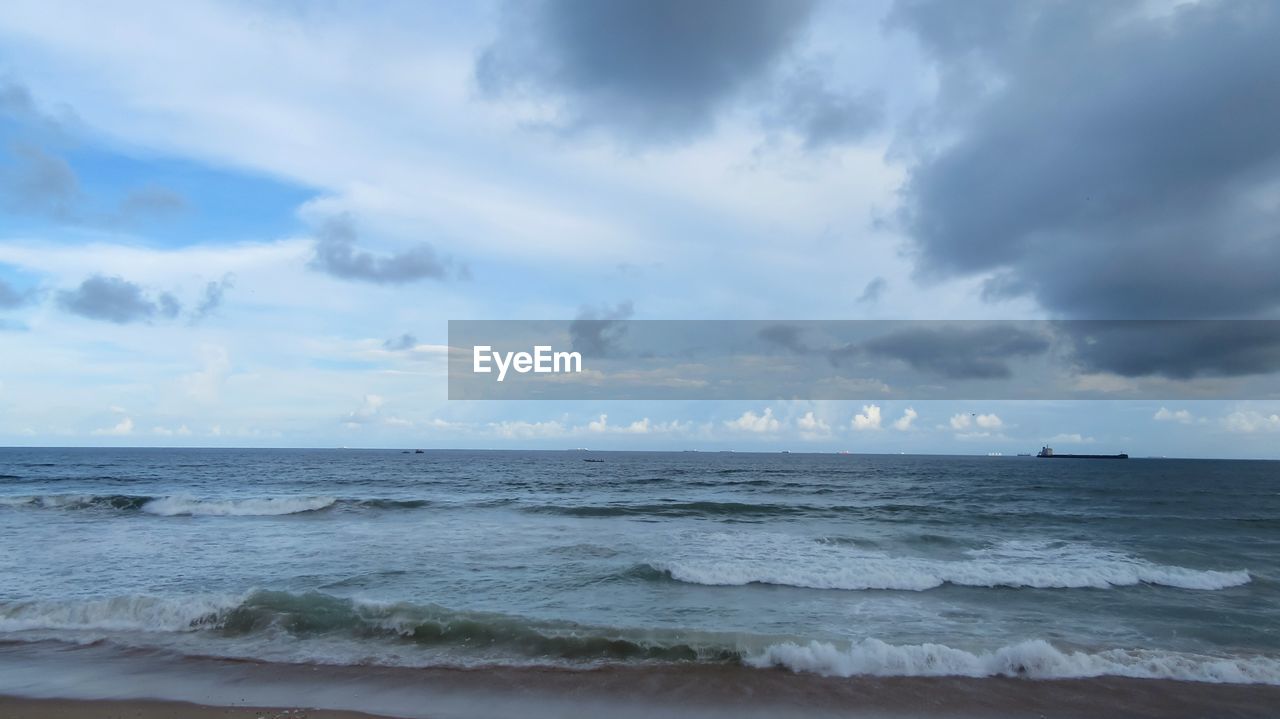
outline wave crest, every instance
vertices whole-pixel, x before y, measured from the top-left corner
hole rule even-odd
[[[54,601],[25,601],[0,604],[0,632],[15,632],[39,630],[84,630],[162,632],[187,632],[215,626],[228,611],[241,604],[243,597],[215,596],[197,596],[174,598],[134,595],[101,599]]]
[[[1141,558],[1088,545],[1057,542],[1006,542],[988,549],[965,551],[966,558],[950,560],[916,556],[894,556],[853,546],[784,535],[755,536],[720,533],[698,537],[684,544],[690,555],[647,563],[649,567],[675,580],[693,584],[732,586],[756,583],[819,589],[924,591],[948,584],[968,587],[1053,588],[1106,588],[1151,584],[1191,590],[1219,590],[1251,582],[1248,570],[1203,570],[1156,564]]]
[[[769,638],[666,630],[624,629],[535,620],[494,613],[458,611],[430,604],[362,601],[318,593],[256,591],[240,597],[222,596],[161,597],[131,596],[104,599],[0,603],[0,633],[33,632],[38,639],[50,638],[40,631],[72,632],[75,639],[110,637],[110,633],[209,633],[214,640],[250,636],[295,642],[312,638],[334,637],[364,641],[405,642],[447,651],[436,660],[448,663],[470,657],[494,664],[570,661],[574,666],[603,661],[726,662],[757,668],[777,667],[829,676],[948,676],[1058,679],[1112,676],[1219,683],[1280,685],[1280,659],[1262,656],[1217,656],[1145,649],[1114,649],[1092,652],[1062,650],[1043,640],[1030,640],[988,651],[970,651],[939,644],[896,645],[869,638],[850,644],[785,642],[766,644]],[[372,645],[359,661],[378,661],[379,651]],[[392,646],[386,656],[391,662],[400,652]]]
[[[1042,640],[1027,641],[986,652],[975,653],[938,644],[892,645],[876,639],[866,639],[843,649],[825,642],[785,643],[770,646],[762,653],[744,658],[744,664],[756,667],[784,667],[794,671],[844,677],[860,675],[887,676],[910,676],[1023,677],[1033,679],[1059,679],[1107,676],[1239,684],[1280,684],[1280,660],[1267,657],[1223,657],[1162,651],[1114,649],[1095,653],[1063,651]]]
[[[163,516],[274,516],[316,511],[331,507],[338,500],[334,497],[283,497],[211,500],[182,497],[161,497],[146,502],[139,507],[143,512]]]
[[[374,510],[402,510],[424,508],[433,504],[428,500],[410,499],[340,499],[330,496],[287,496],[239,498],[200,498],[184,495],[162,496],[128,495],[55,494],[48,495],[8,496],[0,497],[0,506],[18,509],[47,509],[70,510],[96,509],[128,511],[137,511],[160,516],[275,516],[324,510],[339,505],[352,508]]]
[[[541,622],[502,614],[451,610],[434,604],[393,603],[348,599],[316,592],[301,594],[277,591],[254,591],[242,597],[178,597],[129,596],[106,599],[0,603],[0,632],[76,632],[77,639],[114,632],[181,633],[204,631],[223,638],[284,635],[291,641],[323,637],[365,640],[407,641],[420,646],[442,648],[463,655],[470,653],[492,658],[586,661],[613,660],[672,661],[737,661],[741,654],[708,635],[703,643],[682,638],[689,633],[644,632],[580,625],[568,622]]]

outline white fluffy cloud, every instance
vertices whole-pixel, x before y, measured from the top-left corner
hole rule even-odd
[[[1163,406],[1153,415],[1153,419],[1157,421],[1177,422],[1185,424],[1192,422],[1193,416],[1189,411],[1184,409],[1172,411]]]
[[[816,416],[813,411],[809,411],[796,421],[796,426],[800,429],[803,434],[815,437],[824,436],[830,434],[831,428],[829,424],[821,418]]]
[[[218,400],[220,390],[231,371],[231,364],[228,351],[224,347],[213,345],[203,345],[200,350],[202,369],[182,377],[180,381],[189,396],[201,402],[214,402]]]
[[[192,433],[185,423],[176,428],[172,428],[163,426],[154,426],[151,432],[156,435],[169,437],[174,436],[190,436]]]
[[[130,417],[125,416],[116,424],[111,427],[93,430],[92,434],[102,436],[124,436],[132,434],[134,427],[134,422]]]
[[[489,425],[496,435],[506,438],[522,439],[556,437],[563,436],[566,432],[564,425],[556,420],[540,422],[516,421],[506,421],[493,423]]]
[[[774,417],[772,408],[766,408],[761,414],[757,414],[753,411],[749,410],[745,412],[737,419],[725,422],[725,426],[732,430],[755,433],[774,433],[781,429],[782,423]]]
[[[361,405],[356,409],[346,414],[343,418],[343,423],[349,426],[357,426],[371,421],[377,417],[380,409],[385,403],[384,397],[374,394],[369,394],[364,396]]]
[[[1047,443],[1051,446],[1057,444],[1087,444],[1095,442],[1094,438],[1090,436],[1084,436],[1079,433],[1061,433],[1047,439]]]
[[[1002,428],[1004,424],[1000,417],[994,414],[972,414],[966,415],[962,413],[954,414],[950,419],[950,427],[958,431],[967,429],[976,424],[977,427],[989,430]]]
[[[1253,410],[1241,410],[1230,413],[1222,420],[1227,431],[1235,433],[1250,433],[1280,431],[1280,414],[1273,413],[1269,415]]]
[[[647,417],[622,425],[609,425],[608,414],[600,414],[597,419],[588,422],[585,429],[588,433],[603,434],[629,434],[638,435],[668,433],[688,429],[689,425],[677,421],[665,422],[653,422]]]
[[[909,407],[904,410],[903,416],[893,422],[893,427],[900,431],[907,431],[911,428],[912,424],[918,417],[918,413],[912,408]]]
[[[863,405],[862,412],[854,416],[852,420],[852,426],[854,430],[859,431],[877,430],[881,429],[881,409],[877,404]]]

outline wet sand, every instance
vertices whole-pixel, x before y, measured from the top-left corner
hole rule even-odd
[[[181,702],[142,700],[94,700],[32,699],[0,696],[0,719],[264,719],[378,719],[373,715],[355,712],[306,709],[302,708],[214,707]]]

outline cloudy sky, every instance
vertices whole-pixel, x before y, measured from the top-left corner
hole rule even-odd
[[[1277,319],[1280,303],[1280,6],[1266,0],[1102,2],[551,1],[463,3],[75,3],[11,0],[0,5],[0,444],[261,446],[707,448],[936,452],[1035,451],[1041,444],[1148,455],[1277,457],[1280,401],[790,401],[448,402],[444,343],[447,319]],[[1248,348],[1276,368],[1275,344]]]

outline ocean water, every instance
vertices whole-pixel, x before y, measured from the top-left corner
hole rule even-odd
[[[1210,682],[1280,684],[1280,463],[1194,460],[1087,461],[1022,458],[822,455],[812,454],[281,450],[0,449],[0,642],[84,648],[110,646],[162,655],[243,658],[270,662],[431,667],[709,663],[832,675],[1013,676],[1036,679],[1111,675]]]

